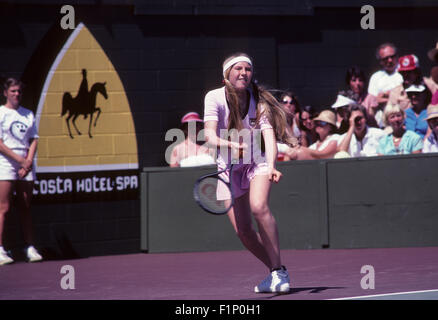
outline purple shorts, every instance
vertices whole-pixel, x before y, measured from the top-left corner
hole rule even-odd
[[[257,175],[268,175],[268,166],[266,162],[260,162],[262,163],[242,164],[234,164],[232,172],[232,180],[231,185],[234,197],[237,198],[243,195],[249,191],[250,181]],[[232,198],[226,187],[222,184],[218,184],[217,191],[217,200],[226,200]],[[227,182],[229,182],[229,169],[219,175],[223,179]],[[218,171],[222,170],[226,168],[226,164],[219,162],[218,165]]]

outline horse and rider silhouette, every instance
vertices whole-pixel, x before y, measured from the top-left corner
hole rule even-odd
[[[96,106],[96,99],[98,92],[106,99],[108,99],[106,88],[106,82],[101,83],[101,82],[94,83],[89,92],[88,90],[87,71],[83,68],[82,73],[83,78],[77,95],[73,98],[70,92],[65,92],[62,101],[62,110],[61,117],[68,113],[66,120],[70,138],[74,139],[70,127],[70,119],[78,135],[82,135],[75,123],[76,119],[81,115],[83,115],[85,120],[89,116],[90,116],[88,132],[89,137],[92,138],[91,127],[94,113],[98,112],[94,122],[94,128],[101,113],[101,109]]]

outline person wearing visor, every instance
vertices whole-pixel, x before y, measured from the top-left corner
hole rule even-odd
[[[343,134],[348,131],[349,124],[350,110],[350,105],[355,103],[355,101],[341,94],[338,94],[335,102],[331,107],[336,113],[336,132],[339,134]]]
[[[411,130],[418,134],[424,139],[424,138],[428,132],[428,125],[426,120],[427,114],[427,107],[431,100],[431,95],[429,90],[423,85],[412,85],[405,90],[411,102],[412,107],[405,110],[406,115],[405,124],[407,130]]]
[[[194,112],[189,112],[182,117],[181,122],[181,128],[185,136],[185,140],[175,146],[172,150],[170,161],[170,167],[191,167],[216,164],[213,158],[209,153],[209,149],[204,146],[201,146],[197,141],[198,135],[203,126],[203,122],[198,113]]]

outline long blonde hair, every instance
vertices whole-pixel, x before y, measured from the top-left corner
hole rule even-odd
[[[289,126],[287,124],[287,114],[282,105],[277,100],[268,90],[257,84],[253,81],[254,77],[253,77],[250,84],[256,103],[257,117],[255,122],[259,125],[261,116],[265,115],[271,125],[272,125],[277,141],[285,143],[291,146],[296,146],[298,141],[291,131]],[[239,99],[237,92],[232,84],[228,79],[232,66],[224,72],[224,81],[226,89],[226,96],[228,104],[230,110],[228,122],[228,129],[235,129],[239,130],[243,129],[242,117],[240,112]],[[237,53],[230,56],[224,61],[223,66],[232,59],[239,56],[244,56],[252,60],[246,53]]]

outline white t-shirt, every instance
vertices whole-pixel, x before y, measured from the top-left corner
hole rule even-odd
[[[34,115],[33,112],[21,106],[17,110],[8,108],[4,106],[0,106],[0,138],[7,147],[11,149],[26,150],[30,147],[30,139],[38,138]]]
[[[383,70],[379,70],[372,75],[369,81],[368,93],[374,96],[378,96],[378,94],[382,92],[386,92],[395,88],[403,83],[403,78],[400,73],[396,72],[389,74]]]
[[[432,132],[429,136],[424,142],[422,151],[423,153],[427,153],[438,152],[438,142],[436,138],[434,133]]]
[[[376,156],[380,138],[387,134],[383,130],[378,128],[368,127],[365,135],[361,142],[357,140],[354,133],[351,138],[348,152],[352,157],[369,156]],[[344,133],[341,137],[339,141],[343,140],[348,133]]]
[[[260,163],[266,161],[261,151],[261,131],[273,128],[266,116],[263,114],[263,110],[260,111],[262,115],[260,117],[259,123],[255,123],[257,116],[257,103],[251,91],[250,94],[250,101],[248,111],[245,117],[242,121],[243,126],[246,130],[242,130],[238,133],[243,133],[244,141],[249,147],[249,154],[253,162]],[[217,135],[224,139],[228,133],[228,120],[230,112],[227,101],[225,91],[225,87],[222,87],[208,92],[205,97],[204,106],[204,122],[211,121],[217,121]],[[230,154],[226,154],[223,158],[221,151],[217,158],[219,163],[229,163],[230,159]],[[244,158],[245,161],[249,159]]]
[[[341,136],[338,134],[332,134],[324,140],[324,141],[318,148],[317,146],[318,142],[316,142],[310,146],[309,145],[309,149],[316,150],[320,151],[325,149],[331,141],[335,141],[338,143]]]

